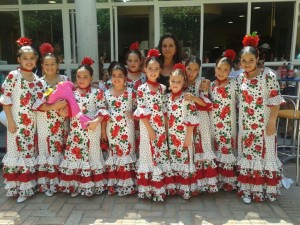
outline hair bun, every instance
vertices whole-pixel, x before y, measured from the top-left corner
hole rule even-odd
[[[19,47],[26,46],[31,46],[32,42],[32,40],[26,37],[22,37],[20,38],[15,42],[17,43]]]
[[[233,61],[236,57],[236,52],[235,51],[231,49],[227,49],[224,53],[223,56],[227,58],[228,58]]]
[[[249,46],[255,47],[255,49],[258,45],[259,41],[259,35],[258,37],[257,32],[253,32],[252,34],[248,34],[244,36],[242,43],[244,47]]]
[[[51,44],[47,43],[43,43],[39,48],[39,50],[42,56],[48,53],[53,53],[54,51],[54,49]]]
[[[84,57],[82,61],[81,60],[81,65],[87,65],[92,66],[90,65],[94,64],[94,60],[89,57]]]
[[[160,52],[156,49],[150,49],[148,52],[147,57],[159,57],[160,56]]]

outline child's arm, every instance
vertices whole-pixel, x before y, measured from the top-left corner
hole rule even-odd
[[[88,129],[94,131],[98,125],[102,122],[103,118],[103,116],[97,116],[94,120],[88,121],[86,124]]]
[[[186,93],[184,97],[185,97],[185,100],[193,101],[194,102],[201,106],[205,107],[207,104],[202,100],[204,99],[198,98],[200,97],[194,96],[194,95],[190,93]]]
[[[187,126],[187,129],[184,142],[184,146],[188,147],[188,146],[192,145],[192,141],[193,129],[195,127],[191,126]]]
[[[156,139],[156,135],[154,129],[152,127],[148,118],[142,118],[141,120],[144,124],[148,132],[148,133],[150,140],[154,141]]]
[[[211,81],[207,79],[205,79],[201,81],[200,88],[201,91],[208,91],[209,87],[210,89]]]
[[[270,107],[270,116],[269,120],[267,124],[266,131],[266,135],[268,136],[272,135],[276,133],[276,122],[280,106],[278,105],[276,106],[274,106]]]
[[[64,117],[64,118],[68,117],[68,108],[66,107],[64,107],[58,110],[57,111],[57,112],[60,117]]]
[[[15,133],[17,131],[17,127],[12,115],[11,108],[11,106],[9,105],[3,105],[3,109],[5,112],[7,118],[8,124],[8,131],[11,133]]]
[[[58,110],[64,108],[67,104],[68,103],[64,100],[60,100],[56,101],[54,104],[50,104],[44,103],[42,104],[39,109],[43,111]]]
[[[107,122],[105,121],[104,120],[101,124],[101,139],[102,141],[107,142],[108,140],[107,133],[106,132],[106,128]]]

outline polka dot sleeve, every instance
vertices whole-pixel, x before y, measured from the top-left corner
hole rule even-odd
[[[267,99],[267,106],[271,107],[272,106],[276,106],[281,104],[285,102],[280,93],[279,83],[278,82],[275,73],[270,70],[265,70],[264,73],[266,78],[267,90],[268,94]]]
[[[5,105],[11,105],[13,104],[11,96],[12,94],[12,90],[15,84],[16,75],[12,72],[10,73],[9,73],[5,79],[4,83],[2,84],[0,100],[0,104]]]
[[[190,101],[184,101],[185,108],[186,114],[185,112],[184,124],[187,126],[198,126],[199,124],[199,120],[196,107],[194,103]]]
[[[95,117],[100,116],[104,117],[103,121],[108,121],[109,119],[109,112],[107,110],[105,102],[106,102],[105,100],[105,96],[103,91],[101,90],[97,90],[96,93],[96,101],[97,111]]]
[[[148,108],[147,107],[145,99],[146,98],[144,89],[142,88],[143,86],[143,85],[139,87],[137,91],[137,108],[134,113],[134,118],[137,119],[150,118],[151,116],[151,110]]]
[[[40,109],[40,108],[46,101],[45,97],[43,96],[44,90],[45,92],[43,85],[41,81],[37,81],[36,85],[35,86],[35,101],[32,107],[33,110],[38,111],[43,111],[41,110]]]

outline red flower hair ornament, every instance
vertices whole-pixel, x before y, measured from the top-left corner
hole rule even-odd
[[[259,41],[260,40],[258,34],[257,36],[257,32],[253,32],[252,34],[248,34],[244,36],[242,43],[244,47],[249,46],[251,46],[257,48]]]
[[[84,57],[81,63],[81,65],[87,65],[92,66],[90,65],[94,64],[94,60],[89,57]]]
[[[54,51],[54,49],[51,44],[47,43],[43,43],[39,48],[39,50],[42,56],[48,53],[53,53]]]
[[[137,42],[135,42],[131,44],[129,49],[130,51],[133,50],[139,50],[139,43]]]
[[[156,49],[150,49],[148,52],[147,56],[148,58],[151,57],[159,57],[160,56],[160,52]]]
[[[180,63],[178,63],[174,65],[172,70],[174,71],[178,69],[179,70],[183,70],[181,71],[186,72],[186,68],[184,64]]]
[[[19,47],[26,46],[31,46],[32,42],[32,40],[26,37],[22,37],[20,38],[19,38],[16,42]]]
[[[236,56],[236,52],[235,51],[231,49],[227,49],[223,54],[224,57],[228,58],[233,61],[234,60]]]

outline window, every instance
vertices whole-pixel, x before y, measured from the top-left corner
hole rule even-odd
[[[18,4],[18,0],[1,0],[0,3],[0,5],[13,5]]]
[[[62,3],[62,0],[22,0],[22,4],[53,4]]]
[[[279,61],[290,60],[291,41],[292,39],[293,28],[294,2],[270,2],[266,3],[255,3],[251,4],[251,31],[257,31],[260,36],[260,44],[259,48],[260,54],[260,58],[265,59],[265,61]]]
[[[238,53],[242,47],[242,39],[246,31],[247,9],[247,3],[237,3],[235,4],[204,4],[204,22],[203,59],[203,63],[214,63],[222,54],[226,49],[232,49]]]
[[[107,63],[110,62],[111,57],[110,52],[111,54],[111,46],[110,41],[111,43],[110,32],[110,10],[108,9],[97,9],[97,20],[98,40],[98,52],[100,60],[99,61],[103,63]]]
[[[0,12],[0,19],[1,17],[0,24],[0,65],[7,64],[15,64],[17,63],[17,59],[16,55],[17,51],[17,46],[15,42],[21,35],[20,29],[19,14],[18,12],[12,12],[2,11],[4,12]]]

